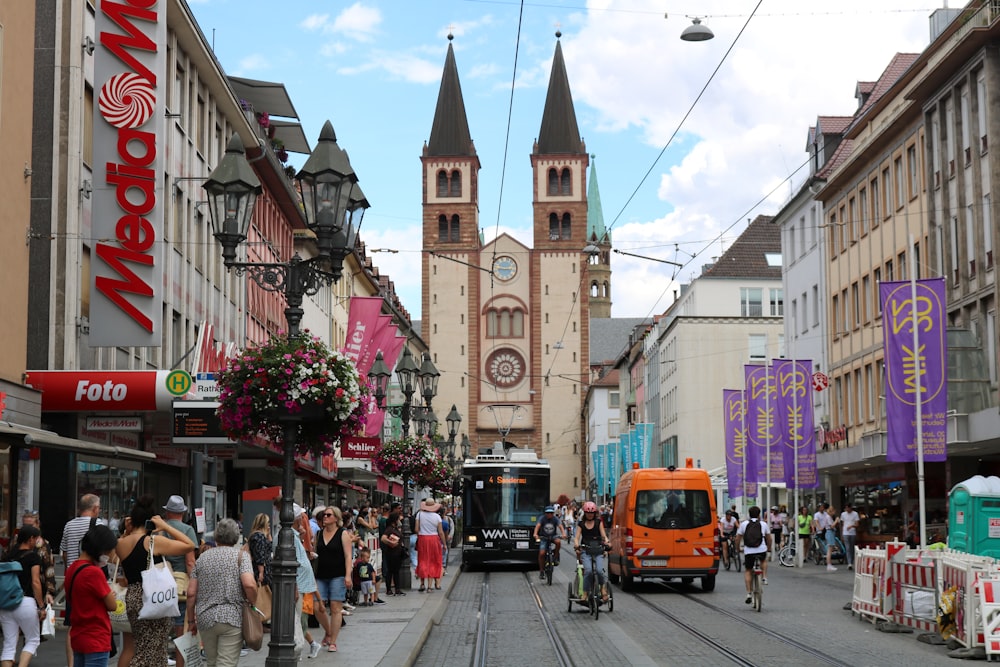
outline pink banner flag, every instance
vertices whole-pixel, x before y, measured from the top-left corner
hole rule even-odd
[[[343,352],[357,364],[360,374],[365,375],[370,367],[362,368],[359,363],[377,330],[383,299],[379,297],[351,297],[350,302],[346,339]]]
[[[371,348],[382,353],[384,362],[391,372],[394,372],[396,363],[407,340],[405,336],[398,335],[398,330],[394,325],[390,325],[378,333],[372,342]],[[384,423],[385,411],[376,408],[373,399],[365,427],[365,435],[369,437],[376,437],[380,435]]]

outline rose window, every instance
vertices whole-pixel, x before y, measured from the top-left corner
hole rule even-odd
[[[525,364],[522,356],[514,350],[505,349],[494,352],[487,360],[487,371],[492,381],[500,387],[512,387],[523,379],[525,371]]]

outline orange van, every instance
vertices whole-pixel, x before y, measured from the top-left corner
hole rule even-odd
[[[609,578],[627,592],[638,578],[679,579],[687,584],[699,577],[703,591],[714,591],[720,556],[720,539],[715,498],[708,473],[704,469],[670,467],[666,468],[635,468],[623,474],[618,483],[612,517],[611,550],[608,555]]]

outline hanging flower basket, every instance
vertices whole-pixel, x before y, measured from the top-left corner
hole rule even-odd
[[[365,422],[368,390],[353,361],[340,353],[332,351],[321,341],[306,331],[296,337],[281,333],[264,344],[246,349],[228,360],[226,368],[219,374],[220,404],[217,411],[223,430],[232,440],[245,441],[261,436],[283,446],[285,424],[291,422],[297,424],[296,453],[319,455],[329,454],[340,437],[355,434]]]
[[[408,436],[404,438],[386,441],[372,459],[373,465],[386,476],[397,477],[414,482],[417,487],[425,487],[437,492],[446,493],[451,491],[452,470],[436,451],[429,440],[421,437]]]

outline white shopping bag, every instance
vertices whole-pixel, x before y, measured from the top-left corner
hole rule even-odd
[[[200,642],[197,636],[188,632],[173,640],[178,653],[182,656],[184,661],[185,667],[204,667],[204,659],[201,652]]]
[[[162,562],[157,564],[153,564],[153,546],[155,538],[151,536],[148,564],[147,570],[142,571],[142,590],[143,604],[138,615],[139,620],[150,620],[164,618],[172,618],[180,615],[176,582],[169,564]]]

